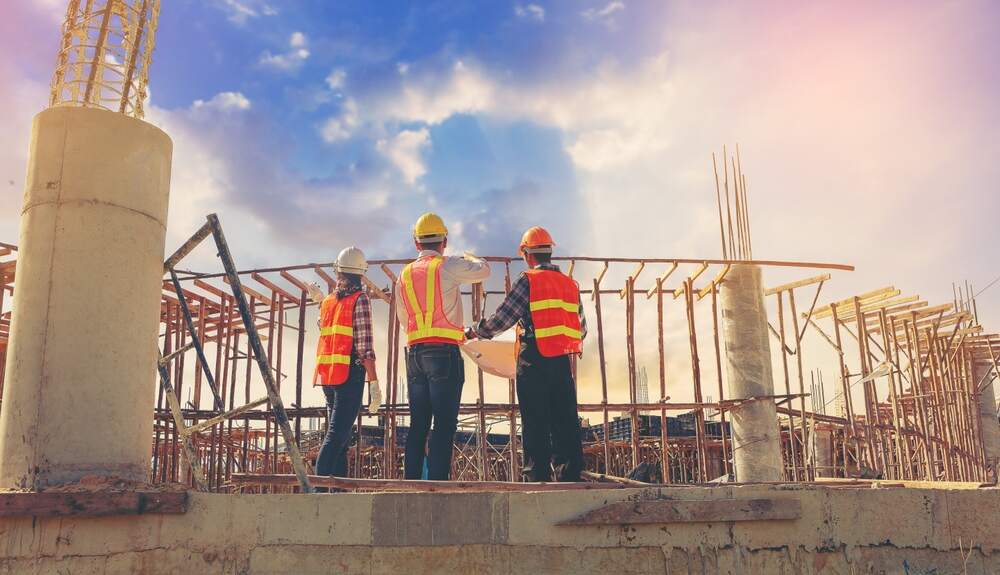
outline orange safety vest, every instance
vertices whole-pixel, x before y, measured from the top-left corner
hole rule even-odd
[[[536,343],[541,356],[554,357],[582,352],[582,338],[579,314],[580,299],[579,288],[574,280],[560,272],[550,270],[532,269],[525,272],[529,282],[529,305]]]
[[[320,313],[320,335],[317,347],[316,368],[313,383],[319,378],[321,385],[339,385],[344,383],[349,375],[353,342],[353,319],[355,304],[362,292],[358,291],[342,299],[338,299],[336,294],[331,294],[322,301]]]
[[[442,300],[440,267],[444,260],[443,256],[423,256],[406,266],[401,273],[400,281],[404,304],[407,311],[407,336],[409,345],[420,343],[438,343],[461,344],[464,340],[464,332],[462,328],[451,323],[445,315]]]

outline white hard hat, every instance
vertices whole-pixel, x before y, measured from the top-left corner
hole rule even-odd
[[[341,251],[338,256],[334,268],[338,272],[357,274],[363,274],[368,270],[368,265],[364,252],[357,247],[351,246]]]

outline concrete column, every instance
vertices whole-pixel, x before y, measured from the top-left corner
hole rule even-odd
[[[834,463],[834,449],[831,430],[826,429],[816,429],[815,432],[810,434],[815,447],[816,460],[815,461],[815,471],[817,477],[835,477],[835,471],[833,467]]]
[[[107,111],[60,106],[40,113],[34,120],[20,234],[11,334],[6,364],[7,378],[0,414],[0,487],[37,489],[75,481],[85,475],[111,476],[140,481],[146,480],[151,456],[152,409],[155,388],[156,352],[172,143],[164,132],[145,122]]]
[[[774,395],[774,390],[767,318],[761,282],[761,269],[755,265],[732,265],[721,286],[722,321],[725,345],[725,360],[729,384],[729,400]],[[777,481],[782,479],[782,460],[780,450],[780,437],[774,400],[767,399],[747,402],[729,412],[733,439],[734,463],[737,480],[742,482],[761,481]]]
[[[978,405],[979,420],[981,425],[984,450],[988,466],[993,470],[995,477],[997,472],[997,466],[1000,461],[1000,422],[997,415],[996,398],[992,376],[980,390]],[[973,367],[973,377],[976,384],[980,383],[993,367],[992,362],[976,362]]]

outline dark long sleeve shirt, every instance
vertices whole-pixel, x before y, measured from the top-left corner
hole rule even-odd
[[[482,319],[474,328],[479,337],[485,339],[491,339],[520,322],[524,337],[534,337],[530,309],[529,281],[526,275],[522,274],[515,282],[510,291],[492,316]],[[579,314],[581,329],[581,337],[585,339],[587,331],[586,321],[582,305],[579,306]],[[551,264],[541,264],[536,269],[560,271],[558,266]]]

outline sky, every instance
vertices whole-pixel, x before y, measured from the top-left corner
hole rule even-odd
[[[984,287],[1000,275],[996,257],[1000,144],[994,130],[1000,123],[1000,60],[997,56],[1000,4],[986,0],[846,2],[749,2],[612,0],[429,2],[289,0],[171,0],[162,2],[146,120],[163,128],[175,142],[167,246],[181,243],[211,211],[220,215],[241,268],[332,260],[344,246],[357,245],[373,258],[411,255],[410,229],[415,218],[428,209],[439,212],[450,226],[453,250],[512,256],[524,228],[543,224],[554,234],[561,255],[720,257],[711,154],[739,144],[750,191],[755,256],[762,259],[825,261],[855,265],[856,272],[839,274],[823,293],[841,297],[890,284],[938,303],[951,300],[953,280]],[[0,22],[0,187],[0,241],[16,242],[32,116],[46,106],[64,0],[21,0],[5,4]],[[978,305],[984,325],[1000,325],[1000,286],[983,292]],[[803,277],[766,271],[766,284]]]

